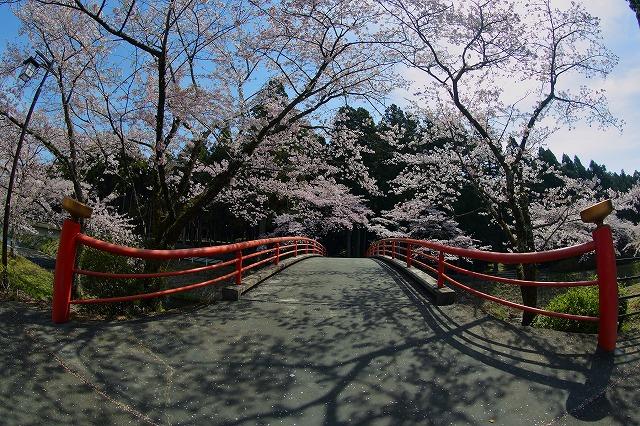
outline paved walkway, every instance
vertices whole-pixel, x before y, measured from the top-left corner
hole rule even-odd
[[[197,424],[253,425],[272,424],[325,425],[344,424],[508,424],[640,424],[640,397],[638,371],[640,364],[640,336],[621,340],[622,352],[614,358],[594,355],[595,337],[525,329],[488,318],[464,306],[433,307],[391,270],[371,259],[311,259],[298,263],[254,289],[241,302],[222,302],[185,312],[136,321],[105,323],[72,323],[55,327],[48,322],[48,312],[35,312],[17,304],[0,304],[0,423]]]

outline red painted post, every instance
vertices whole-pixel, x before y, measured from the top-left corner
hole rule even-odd
[[[618,296],[617,274],[615,252],[611,230],[608,225],[600,225],[592,233],[596,246],[596,261],[599,286],[599,322],[598,345],[602,350],[610,352],[615,349],[617,337],[618,315],[618,309],[619,303]]]
[[[239,250],[236,253],[236,274],[235,281],[236,285],[241,285],[242,275],[243,261],[242,256],[242,252],[243,251]]]
[[[297,241],[298,240],[294,241],[294,257],[297,257],[298,253],[297,255]]]
[[[63,323],[69,321],[71,293],[73,278],[73,271],[77,252],[76,237],[80,232],[80,225],[77,221],[70,219],[66,219],[63,223],[56,260],[54,282],[52,309],[52,321],[55,323]]]
[[[278,265],[280,256],[280,245],[278,241],[277,243],[275,243],[276,252],[275,261],[275,265]]]
[[[437,287],[440,288],[444,287],[444,279],[443,275],[445,270],[444,259],[444,254],[441,250],[439,253],[438,262],[438,274]]]
[[[407,243],[406,262],[406,264],[408,268],[411,267],[411,266],[412,247],[410,243]]]
[[[391,255],[392,259],[395,259],[396,257],[396,242],[394,241],[392,241]]]

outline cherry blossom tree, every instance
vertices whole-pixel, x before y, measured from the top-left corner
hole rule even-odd
[[[367,208],[365,196],[352,193],[354,185],[366,192],[378,190],[359,154],[366,149],[350,131],[340,126],[341,115],[337,114],[327,125],[312,125],[304,119],[275,136],[269,138],[255,150],[249,162],[251,166],[243,169],[232,182],[230,187],[220,195],[219,200],[227,206],[229,210],[249,224],[255,224],[261,220],[267,219],[274,222],[276,235],[296,231],[300,234],[319,237],[335,231],[350,230],[357,226],[366,226],[372,212]],[[348,180],[352,185],[344,185]],[[207,167],[203,164],[195,167]]]
[[[411,198],[395,205],[393,209],[383,212],[381,216],[374,218],[369,229],[382,238],[401,237],[408,237],[418,239],[425,239],[459,247],[478,247],[478,242],[463,231],[449,213],[437,208],[429,201],[418,198]]]
[[[430,117],[439,119],[440,138],[452,141],[448,149],[437,150],[431,158],[411,157],[409,163],[426,160],[441,173],[433,175],[431,181],[469,183],[481,199],[485,210],[501,228],[514,251],[523,252],[536,250],[535,222],[532,207],[535,202],[531,186],[540,174],[533,155],[557,125],[571,125],[582,118],[601,125],[617,125],[607,107],[604,94],[585,85],[572,90],[573,80],[584,77],[606,76],[616,63],[616,57],[603,46],[597,19],[586,12],[575,2],[565,9],[555,8],[549,0],[522,3],[495,0],[462,2],[392,0],[379,2],[389,15],[390,43],[413,72],[429,81],[421,92]],[[536,305],[536,287],[522,287],[523,302],[530,306]],[[524,266],[518,271],[521,278],[532,279],[536,276],[534,266]],[[523,323],[529,324],[534,316],[524,313]],[[507,85],[520,93],[504,90]]]
[[[254,151],[271,139],[286,139],[285,132],[303,118],[317,119],[323,108],[341,98],[377,99],[388,91],[394,78],[392,71],[393,60],[376,47],[381,40],[376,28],[381,11],[375,5],[362,2],[325,1],[305,2],[294,1],[262,2],[224,1],[213,5],[197,1],[123,2],[34,1],[19,2],[21,8],[31,8],[41,15],[71,15],[83,24],[95,43],[108,46],[101,61],[92,61],[86,68],[96,70],[84,78],[92,98],[84,98],[83,109],[75,113],[89,137],[100,139],[109,132],[128,149],[148,160],[154,173],[153,198],[148,205],[154,211],[147,245],[165,247],[173,244],[185,225],[232,186],[235,178],[252,165]],[[277,81],[287,94],[277,99],[263,97],[260,81]],[[197,167],[199,157],[214,149],[221,158],[218,162],[205,168]],[[207,185],[196,185],[194,174],[209,173]]]
[[[15,244],[15,237],[24,234],[35,234],[37,231],[34,225],[41,224],[50,225],[61,221],[60,213],[55,211],[52,206],[58,203],[61,197],[71,189],[68,181],[60,176],[59,170],[50,162],[46,160],[46,150],[32,138],[27,137],[18,161],[18,168],[16,174],[16,184],[14,188],[14,201],[11,206],[11,215],[12,219],[9,234]],[[12,163],[19,130],[10,122],[0,119],[0,126],[2,130],[0,138],[0,163],[2,167],[0,171],[0,196],[5,197],[11,164]]]
[[[22,127],[22,113],[14,105],[22,105],[21,99],[26,97],[24,91],[30,87],[26,85],[16,92],[10,90],[15,80],[14,70],[25,59],[20,52],[40,51],[52,64],[51,71],[54,82],[46,87],[40,101],[43,105],[40,110],[49,111],[46,115],[41,113],[28,129],[29,134],[38,140],[60,164],[64,174],[73,183],[73,195],[81,201],[86,201],[86,196],[82,187],[83,180],[80,147],[87,135],[83,126],[83,106],[88,102],[87,94],[91,92],[91,85],[86,84],[92,79],[91,71],[97,67],[104,66],[103,60],[109,49],[110,44],[107,39],[99,36],[87,18],[62,10],[55,14],[48,13],[35,2],[26,2],[14,12],[22,24],[22,32],[29,38],[26,46],[14,42],[7,47],[4,62],[3,82],[4,96],[0,105],[0,116],[4,117],[16,126]]]

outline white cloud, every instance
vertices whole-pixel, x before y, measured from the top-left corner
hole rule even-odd
[[[562,153],[579,156],[585,164],[590,160],[605,164],[609,170],[616,171],[623,169],[628,172],[635,170],[640,170],[640,85],[637,80],[640,75],[640,64],[635,68],[624,68],[620,67],[599,85],[606,90],[611,111],[617,118],[622,119],[625,123],[621,132],[614,128],[600,129],[583,124],[577,126],[574,130],[562,129],[552,135],[548,142],[548,147],[559,156]]]
[[[610,171],[618,171],[622,169],[628,172],[640,169],[640,53],[640,30],[636,18],[626,3],[622,1],[614,3],[610,0],[597,0],[584,3],[585,8],[591,13],[601,19],[601,26],[605,43],[619,58],[619,64],[607,78],[596,83],[598,87],[606,90],[611,112],[618,118],[625,121],[622,132],[612,128],[603,130],[583,124],[578,126],[573,130],[562,129],[552,136],[548,142],[548,147],[558,155],[565,153],[571,156],[578,155],[586,165],[590,159],[605,164]]]
[[[616,171],[623,169],[628,172],[640,169],[640,53],[640,31],[635,16],[624,1],[614,2],[607,0],[592,0],[582,3],[587,11],[601,19],[601,29],[605,45],[619,57],[619,63],[606,79],[573,80],[568,88],[578,89],[580,85],[587,83],[590,87],[606,90],[610,108],[615,117],[625,122],[622,132],[614,128],[602,129],[591,127],[586,123],[579,123],[571,130],[564,128],[553,134],[547,142],[547,146],[559,157],[564,153],[572,157],[577,154],[586,165],[591,160],[605,164],[609,170]],[[393,101],[402,106],[408,105],[411,100],[415,100],[414,93],[427,83],[421,71],[406,69],[401,74],[415,83],[407,90],[397,90],[392,97]],[[509,98],[502,99],[507,102],[517,99],[526,91],[535,89],[535,85],[514,81],[508,77],[499,81]],[[562,8],[570,4],[569,0],[557,0],[552,3]],[[523,101],[519,106],[526,109],[527,105]]]

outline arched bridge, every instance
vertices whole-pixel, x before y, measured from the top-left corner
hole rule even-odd
[[[292,265],[269,278],[236,301],[223,301],[179,312],[131,321],[103,322],[76,320],[55,326],[42,314],[30,312],[19,306],[1,308],[3,342],[0,396],[7,409],[2,418],[5,424],[60,423],[215,424],[229,425],[464,424],[637,424],[640,420],[635,402],[638,394],[635,370],[640,366],[633,336],[618,341],[622,351],[614,357],[592,352],[596,340],[591,336],[529,329],[489,318],[463,304],[436,306],[403,275],[381,260],[372,258],[340,259],[315,256]]]
[[[499,253],[448,246],[434,242],[402,238],[391,238],[378,241],[370,246],[366,254],[386,261],[416,281],[434,297],[437,304],[454,303],[454,293],[445,284],[465,291],[473,295],[526,312],[571,320],[598,322],[598,347],[608,353],[615,349],[617,334],[619,301],[616,271],[615,252],[611,229],[602,222],[612,210],[611,201],[592,206],[581,213],[584,221],[597,223],[597,227],[593,232],[593,241],[561,249],[530,253]],[[79,223],[75,218],[82,215],[90,216],[91,212],[86,206],[67,198],[63,204],[72,214],[72,218],[65,220],[61,234],[56,266],[52,312],[52,319],[56,324],[69,321],[71,305],[125,302],[160,297],[220,284],[233,278],[235,285],[222,290],[222,298],[239,299],[240,295],[263,281],[263,276],[243,284],[243,278],[248,271],[270,265],[278,266],[282,259],[289,258],[297,259],[299,255],[326,255],[326,250],[320,243],[307,237],[297,236],[262,239],[226,245],[190,249],[162,250],[144,249],[120,246],[96,239],[81,233]],[[599,316],[593,316],[549,311],[503,299],[465,285],[453,273],[484,280],[525,287],[556,287],[598,286],[599,290]],[[457,256],[471,260],[509,264],[536,264],[585,255],[592,252],[596,254],[597,276],[596,280],[565,282],[546,282],[498,277],[463,268],[446,261],[448,256]],[[114,255],[154,261],[199,257],[220,259],[216,264],[177,270],[130,273],[77,269],[76,254],[82,246]],[[72,299],[74,276],[80,275],[111,279],[168,279],[174,277],[193,275],[199,273],[213,274],[198,282],[142,293],[102,298],[84,298]],[[435,275],[435,280],[428,274],[414,272],[415,268]],[[407,265],[398,264],[397,258],[402,259]]]
[[[29,311],[19,305],[4,305],[0,310],[4,346],[0,351],[4,375],[0,385],[0,397],[8,408],[2,420],[9,424],[37,423],[45,418],[54,423],[69,422],[167,424],[214,424],[237,425],[272,424],[494,424],[639,424],[637,369],[640,365],[637,336],[623,336],[613,357],[610,330],[598,337],[528,328],[491,318],[467,304],[452,304],[446,285],[465,291],[464,276],[489,279],[481,273],[463,270],[448,259],[452,255],[514,263],[543,261],[595,251],[598,258],[598,279],[556,285],[599,285],[606,298],[612,247],[608,227],[598,226],[591,243],[539,254],[501,254],[453,248],[426,241],[395,239],[382,240],[370,246],[367,259],[326,258],[321,244],[303,237],[276,238],[201,249],[170,251],[145,250],[117,246],[82,235],[76,222],[68,219],[63,229],[56,271],[56,285],[52,324],[42,312]],[[214,286],[225,282],[232,299],[135,320],[109,322],[74,319],[68,323],[71,304],[124,302]],[[153,259],[217,256],[220,262],[189,269],[126,274],[115,271],[92,271],[75,268],[75,252],[82,245],[117,255]],[[199,276],[204,273],[206,280],[152,292],[102,299],[73,299],[72,282],[74,275],[90,275],[113,279]],[[554,285],[550,283],[503,279],[504,285]],[[601,317],[577,318],[602,323]],[[540,314],[565,315],[538,310]]]

